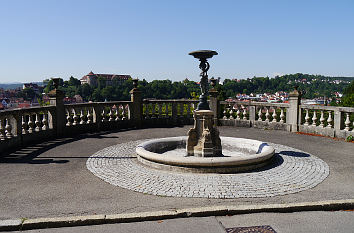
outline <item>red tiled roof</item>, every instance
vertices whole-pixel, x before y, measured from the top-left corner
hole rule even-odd
[[[32,106],[28,103],[19,103],[18,106],[18,108],[26,108]]]

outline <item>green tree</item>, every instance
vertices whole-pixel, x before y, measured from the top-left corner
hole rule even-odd
[[[69,78],[68,84],[69,86],[73,86],[77,87],[81,85],[81,84],[80,80],[77,79],[72,76]]]
[[[342,99],[342,105],[348,107],[354,107],[354,79],[349,86],[345,89],[343,98]]]
[[[27,100],[32,100],[36,95],[35,91],[31,88],[26,88],[22,90],[23,96],[24,99]]]

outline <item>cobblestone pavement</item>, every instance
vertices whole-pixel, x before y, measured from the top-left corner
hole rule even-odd
[[[324,161],[310,154],[300,150],[279,144],[267,143],[275,148],[276,153],[274,163],[267,167],[251,172],[235,174],[202,174],[182,173],[162,171],[148,168],[140,164],[137,160],[135,150],[135,146],[146,140],[138,140],[124,143],[108,147],[97,152],[88,159],[86,165],[91,172],[103,180],[113,185],[135,191],[154,195],[176,197],[221,198],[246,198],[269,197],[294,193],[313,188],[324,180],[329,174],[329,167]]]

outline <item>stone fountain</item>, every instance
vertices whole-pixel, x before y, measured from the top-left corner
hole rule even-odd
[[[201,77],[201,94],[198,106],[194,112],[194,127],[188,131],[188,136],[177,137],[159,138],[147,141],[143,140],[126,142],[100,150],[87,160],[87,168],[101,179],[113,185],[146,194],[174,197],[223,198],[262,198],[295,193],[314,187],[325,179],[329,173],[328,165],[323,161],[305,152],[279,144],[268,144],[260,141],[242,138],[228,137],[220,137],[217,127],[217,119],[208,106],[208,77],[207,72],[210,67],[207,60],[218,54],[214,51],[203,50],[189,53],[200,61]],[[209,93],[215,97],[215,89]],[[141,93],[135,88],[133,92]],[[212,78],[210,83],[214,86]],[[137,83],[135,79],[135,87]]]
[[[226,137],[220,137],[216,124],[214,122],[214,113],[210,110],[208,102],[208,89],[209,85],[207,72],[210,66],[207,60],[218,54],[216,51],[208,50],[201,50],[188,53],[201,61],[198,67],[202,70],[200,74],[201,79],[200,83],[201,93],[197,107],[194,113],[194,127],[188,131],[188,137],[175,137],[155,139],[141,144],[137,146],[136,151],[138,155],[138,159],[141,163],[154,168],[168,170],[174,170],[205,173],[205,172],[220,173],[241,172],[250,170],[261,167],[269,163],[274,154],[274,149],[266,143],[249,139]]]
[[[207,100],[208,94],[208,78],[207,71],[209,70],[210,66],[207,60],[218,54],[216,51],[206,50],[201,50],[188,53],[191,55],[198,59],[199,59],[200,63],[199,67],[202,71],[200,75],[201,77],[200,85],[201,89],[201,93],[198,104],[197,108],[194,112],[194,127],[189,130],[188,134],[188,138],[186,147],[188,156],[211,157],[222,156],[222,150],[221,141],[219,136],[219,132],[214,122],[213,117],[213,113],[210,109]]]

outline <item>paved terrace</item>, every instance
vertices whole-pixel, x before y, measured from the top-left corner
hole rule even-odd
[[[280,144],[295,148],[309,153],[322,159],[329,165],[330,174],[324,181],[314,188],[297,193],[266,198],[248,198],[226,199],[164,197],[139,193],[108,184],[91,173],[86,167],[86,160],[96,152],[104,148],[121,143],[151,138],[186,135],[190,126],[170,128],[155,128],[86,134],[70,138],[58,139],[26,147],[11,153],[1,155],[0,162],[0,201],[0,219],[49,217],[142,212],[222,205],[275,204],[348,199],[354,198],[354,187],[353,183],[354,167],[354,143],[348,143],[341,139],[334,139],[326,137],[311,136],[276,130],[264,130],[253,128],[244,128],[223,126],[219,128],[221,136],[242,137]]]

